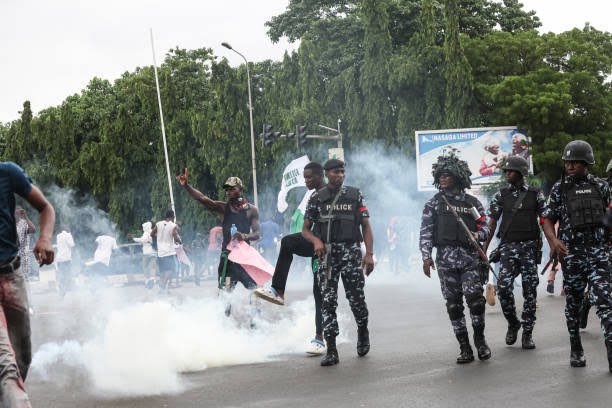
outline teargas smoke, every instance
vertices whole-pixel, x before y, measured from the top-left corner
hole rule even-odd
[[[410,283],[410,289],[439,294],[437,279],[424,279],[421,266],[421,255],[419,249],[419,237],[422,209],[426,201],[431,197],[430,193],[425,194],[417,191],[416,178],[416,167],[414,158],[396,148],[390,148],[375,144],[367,144],[353,147],[346,160],[347,177],[346,184],[359,187],[364,194],[374,234],[374,246],[376,270],[368,279],[368,284]]]
[[[31,374],[44,380],[69,383],[82,382],[82,378],[87,378],[90,393],[108,398],[127,396],[141,396],[180,393],[190,386],[182,377],[181,373],[199,371],[211,367],[254,363],[279,359],[288,354],[303,354],[305,345],[314,328],[314,303],[312,299],[293,302],[279,314],[278,307],[261,304],[261,313],[254,313],[247,290],[238,287],[229,298],[215,296],[212,290],[206,293],[206,299],[174,298],[170,300],[118,299],[116,291],[111,289],[96,294],[96,301],[87,312],[77,312],[69,324],[80,326],[64,328],[73,333],[77,339],[67,341],[46,343],[39,347],[33,358]],[[349,319],[342,313],[340,322],[344,333],[348,331]],[[232,302],[232,317],[225,317],[224,311],[226,301]],[[95,316],[88,321],[85,316]]]

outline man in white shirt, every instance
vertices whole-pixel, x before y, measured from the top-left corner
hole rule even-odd
[[[177,272],[178,263],[175,246],[175,243],[182,244],[178,231],[177,225],[174,222],[175,216],[173,210],[167,210],[163,221],[159,221],[152,230],[150,235],[157,238],[157,255],[158,267],[160,278],[160,294],[168,294],[168,288],[171,277]]]
[[[72,249],[75,245],[74,241],[69,229],[65,226],[61,226],[61,232],[56,236],[57,244],[56,266],[57,268],[57,280],[60,297],[63,298],[72,285]]]
[[[110,264],[110,260],[112,255],[112,251],[118,249],[117,243],[115,238],[111,236],[107,235],[101,235],[96,238],[96,242],[97,246],[96,250],[94,254],[94,263],[102,263],[108,267]]]
[[[157,255],[152,245],[153,240],[151,235],[152,227],[152,223],[148,221],[142,224],[143,234],[141,237],[136,237],[132,238],[134,242],[140,243],[142,244],[143,258],[143,270],[145,277],[145,286],[150,289],[153,287],[157,270],[156,259]]]

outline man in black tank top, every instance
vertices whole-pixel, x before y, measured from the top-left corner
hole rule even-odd
[[[257,207],[249,203],[243,195],[243,182],[237,177],[229,177],[223,185],[228,199],[227,202],[213,200],[188,184],[188,172],[185,168],[183,174],[177,176],[177,181],[193,198],[201,203],[208,209],[220,215],[222,220],[223,236],[222,251],[218,270],[219,276],[219,287],[232,290],[239,281],[248,289],[255,289],[257,284],[240,265],[226,259],[229,253],[227,246],[232,239],[248,242],[260,239],[259,228],[259,215]],[[236,229],[235,234],[230,233],[234,225]]]

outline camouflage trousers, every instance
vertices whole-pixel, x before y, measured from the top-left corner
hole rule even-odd
[[[338,284],[341,277],[346,296],[358,327],[368,326],[368,311],[365,299],[364,288],[365,280],[361,265],[362,257],[359,243],[333,243],[330,258],[331,276],[326,280],[326,272],[319,266],[317,273],[322,296],[322,303],[321,307],[323,322],[323,333],[325,338],[339,336],[339,329],[336,315],[338,292]]]
[[[580,305],[587,284],[591,284],[591,303],[597,307],[597,314],[600,319],[603,332],[607,341],[612,341],[612,305],[609,257],[609,249],[604,245],[579,245],[573,246],[569,244],[569,254],[561,260],[564,281],[563,282],[566,299],[565,313],[567,326],[570,336],[579,336]]]
[[[453,252],[452,247],[445,247],[443,251],[438,250],[436,261],[437,272],[440,280],[442,294],[446,302],[447,310],[455,336],[467,333],[463,298],[465,298],[470,314],[473,327],[482,327],[485,323],[485,299],[483,295],[483,288],[477,267],[478,263],[478,258],[466,255],[464,251],[457,250]]]
[[[532,331],[536,320],[537,289],[539,282],[536,260],[536,254],[538,243],[537,241],[525,241],[523,242],[510,242],[501,244],[500,249],[500,270],[497,283],[498,287],[498,295],[501,307],[504,315],[509,324],[516,327],[521,325],[516,313],[515,300],[513,292],[515,278],[520,274],[522,281],[522,291],[524,300],[521,318],[523,331]]]

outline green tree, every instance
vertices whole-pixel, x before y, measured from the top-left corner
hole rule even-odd
[[[469,109],[472,102],[472,93],[473,89],[471,68],[464,54],[460,39],[458,20],[458,11],[457,0],[445,0],[445,36],[444,49],[445,53],[444,76],[446,82],[445,105],[445,116],[444,123],[447,128],[455,128],[462,127],[470,123],[470,118]]]

